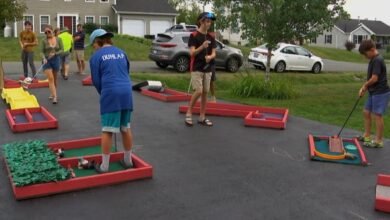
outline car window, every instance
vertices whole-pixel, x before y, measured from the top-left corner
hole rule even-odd
[[[281,50],[282,53],[296,55],[294,54],[298,54],[297,53],[294,47],[288,46],[290,47],[286,47]]]
[[[183,42],[186,44],[188,44],[189,40],[189,37],[185,36],[187,37],[182,37]]]
[[[300,47],[296,47],[296,52],[297,50],[298,55],[305,56],[310,56],[310,53],[305,49]]]
[[[267,45],[269,44],[264,44],[258,47],[261,49],[268,50]],[[271,50],[274,51],[275,51],[279,49],[281,45],[279,44],[278,44]]]
[[[178,25],[174,28],[178,30],[183,30],[185,28],[181,25]]]
[[[216,42],[216,48],[217,50],[221,50],[222,48],[222,44],[218,42]]]
[[[163,42],[161,43],[168,42],[173,38],[167,35],[162,34],[158,34],[156,41],[159,42]]]

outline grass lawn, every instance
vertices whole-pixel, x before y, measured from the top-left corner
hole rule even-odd
[[[148,57],[151,45],[151,41],[141,38],[132,37],[121,35],[116,35],[113,40],[114,44],[115,45],[126,51],[128,55],[130,60],[135,61],[145,61],[149,60]],[[0,37],[0,58],[4,61],[20,61],[20,47],[18,41],[18,39],[14,38],[4,38]],[[39,46],[35,48],[35,60],[40,60],[40,50]],[[87,61],[92,53],[92,48],[88,47],[85,53]],[[85,43],[87,44],[89,40],[89,37],[86,37]],[[38,41],[41,42],[41,37]]]
[[[311,51],[314,55],[321,57],[323,59],[328,59],[332,60],[349,62],[362,63],[367,63],[367,60],[361,55],[357,52],[355,51],[348,51],[345,49],[326,48],[322,47],[310,46],[304,46],[304,47]]]
[[[255,98],[243,98],[237,97],[231,93],[230,89],[237,78],[237,75],[229,74],[222,74],[218,75],[217,88],[217,97],[224,100],[246,104],[289,108],[292,115],[314,120],[330,124],[341,126],[351,110],[357,98],[357,93],[363,81],[365,74],[349,73],[327,73],[315,75],[304,73],[287,73],[282,75],[272,74],[271,77],[282,77],[288,80],[294,84],[299,93],[299,97],[291,100],[270,100]],[[158,80],[164,82],[168,87],[184,91],[188,90],[189,78],[189,74],[132,74],[132,80]],[[347,127],[362,131],[363,127],[362,111],[364,100],[361,100],[360,104],[347,125]],[[387,127],[385,131],[385,136],[390,139],[390,117],[388,113],[385,117],[385,123]],[[258,75],[262,78],[262,73]],[[334,133],[339,132],[335,129]]]

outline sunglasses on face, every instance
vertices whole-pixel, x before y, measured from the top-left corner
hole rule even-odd
[[[43,33],[47,34],[51,34],[53,32],[51,31],[46,31]]]

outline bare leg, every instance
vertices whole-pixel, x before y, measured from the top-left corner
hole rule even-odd
[[[49,84],[50,96],[54,97],[58,97],[57,96],[54,80],[52,69],[46,69],[44,72],[47,77],[47,78],[49,82]]]
[[[381,143],[383,142],[384,124],[383,116],[381,115],[379,115],[375,114],[376,130],[376,137],[375,142],[377,143]]]
[[[107,132],[103,132],[102,135],[102,141],[101,143],[102,153],[108,155],[106,154],[110,154],[110,152],[112,145],[112,133]]]
[[[126,132],[121,132],[123,144],[123,146],[125,150],[126,151],[130,151],[132,149],[133,141],[131,129],[127,129]]]
[[[201,95],[201,99],[200,114],[200,119],[203,120],[207,117],[205,117],[206,113],[206,109],[207,99],[207,95],[208,93],[204,91],[203,91]]]
[[[195,91],[192,96],[190,101],[188,110],[186,114],[187,116],[191,116],[192,114],[192,110],[198,100],[202,93],[198,91]]]
[[[81,69],[80,67],[81,72],[79,73],[84,73],[85,69],[85,61],[83,60],[79,61],[81,62]]]
[[[64,70],[64,76],[66,76],[66,78],[69,74],[69,64],[65,64],[63,68]]]
[[[364,137],[370,137],[371,133],[371,123],[372,119],[371,116],[371,112],[370,112],[366,110],[363,111],[364,119],[364,129],[365,127]]]

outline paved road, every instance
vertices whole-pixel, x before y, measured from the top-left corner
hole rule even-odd
[[[386,147],[380,150],[365,149],[369,161],[374,164],[368,167],[352,166],[329,163],[313,162],[308,159],[308,150],[307,135],[313,132],[318,134],[331,135],[338,131],[337,127],[327,125],[296,117],[290,117],[286,131],[244,127],[242,119],[236,118],[210,117],[215,123],[214,127],[208,128],[197,125],[190,129],[184,125],[184,116],[178,113],[179,103],[166,104],[134,93],[135,108],[132,125],[135,141],[135,153],[154,166],[154,179],[139,181],[17,202],[14,199],[3,163],[0,163],[0,220],[39,219],[156,219],[160,220],[185,219],[235,219],[314,219],[318,220],[373,219],[388,219],[389,215],[374,211],[375,182],[377,174],[383,172],[390,173],[390,141],[386,141]],[[97,136],[100,132],[98,97],[94,88],[81,86],[81,76],[74,76],[67,81],[59,80],[59,105],[53,106],[47,98],[49,93],[47,88],[30,90],[38,99],[40,104],[48,109],[59,121],[59,129],[13,134],[10,130],[4,116],[0,117],[0,145],[10,142],[41,138],[47,141],[67,140]],[[347,129],[343,136],[352,136],[359,133]],[[6,109],[5,103],[0,103],[0,113]]]
[[[353,63],[343,62],[328,60],[324,60],[325,70],[327,72],[365,72],[367,68],[367,64]],[[176,72],[172,67],[168,67],[168,69],[161,69],[156,66],[154,62],[148,61],[135,61],[131,63],[131,68],[132,72],[143,73],[165,73]],[[3,66],[5,70],[6,74],[18,74],[22,71],[22,67],[20,62],[3,62]],[[77,68],[75,62],[71,62],[70,72],[76,72]],[[250,65],[246,63],[245,67],[252,69],[255,69]],[[86,72],[89,72],[89,65],[87,62],[87,68]],[[36,67],[38,68],[40,64],[39,62],[36,62]],[[221,72],[225,72],[222,69]],[[390,69],[390,65],[389,66]]]

